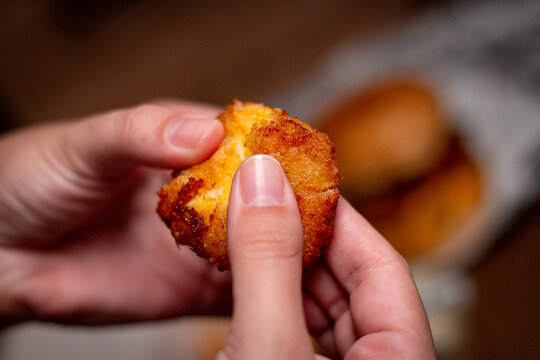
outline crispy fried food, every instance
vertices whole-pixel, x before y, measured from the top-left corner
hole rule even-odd
[[[427,174],[413,182],[397,187],[383,195],[368,200],[358,201],[353,204],[371,223],[405,258],[414,259],[428,252],[451,238],[470,218],[479,203],[483,187],[483,181],[479,170],[473,160],[466,152],[458,140],[454,138],[450,143],[448,151],[440,162]]]
[[[228,202],[233,175],[237,169],[247,157],[258,154],[269,154],[279,161],[296,195],[304,233],[303,260],[305,266],[319,259],[321,248],[328,243],[332,235],[336,208],[339,196],[338,187],[340,178],[335,160],[335,150],[327,135],[314,130],[309,126],[295,118],[288,117],[288,113],[280,109],[273,109],[260,104],[236,101],[219,117],[225,127],[225,136],[219,148],[209,160],[179,172],[172,182],[162,188],[158,194],[160,198],[157,212],[171,230],[174,237],[179,245],[187,245],[200,256],[206,258],[222,270],[230,268],[227,252],[227,234],[226,230]]]
[[[323,131],[327,132],[336,146],[337,157],[344,179],[341,192],[364,217],[406,258],[411,260],[427,254],[438,246],[453,239],[454,235],[469,222],[478,205],[483,189],[481,174],[474,160],[460,143],[458,136],[447,124],[432,92],[414,80],[401,79],[379,84],[346,100],[327,116],[321,119]]]
[[[443,156],[447,146],[449,135],[433,95],[429,90],[414,81],[402,80],[395,80],[376,87],[352,97],[322,120],[321,127],[330,137],[336,146],[337,157],[344,180],[342,184],[343,195],[347,198],[366,198],[381,194],[397,184],[417,178],[435,165]]]

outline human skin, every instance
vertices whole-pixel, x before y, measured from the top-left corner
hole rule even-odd
[[[161,102],[128,109],[120,110],[80,120],[18,130],[0,137],[0,324],[34,320],[91,325],[161,319],[182,315],[231,313],[231,296],[234,300],[231,331],[226,346],[217,359],[321,358],[313,353],[308,332],[314,335],[330,357],[350,359],[434,359],[434,351],[426,316],[407,264],[379,234],[342,198],[338,204],[334,236],[319,263],[302,273],[302,228],[294,195],[278,163],[267,156],[250,158],[238,170],[232,185],[228,221],[228,238],[232,272],[221,272],[185,248],[178,251],[169,232],[155,213],[157,189],[170,178],[170,169],[185,167],[203,161],[216,149],[223,135],[223,128],[215,119],[219,109],[192,103]]]
[[[223,134],[223,127],[215,118],[221,109],[198,104],[164,101],[106,113],[80,120],[27,128],[2,136],[0,143],[0,322],[7,323],[33,319],[69,323],[97,324],[156,319],[188,314],[230,312],[230,275],[221,272],[189,251],[178,251],[169,232],[155,213],[157,198],[156,191],[170,179],[171,170],[161,170],[188,166],[206,159],[218,146]]]
[[[321,355],[314,355],[308,336],[308,329],[332,358],[359,359],[435,359],[432,339],[423,306],[406,262],[345,200],[339,199],[334,236],[321,261],[302,275],[302,229],[294,194],[278,163],[270,157],[259,155],[246,160],[239,169],[233,181],[229,206],[229,252],[231,259],[233,283],[233,316],[230,334],[224,350],[217,356],[217,360],[248,359],[323,359]]]

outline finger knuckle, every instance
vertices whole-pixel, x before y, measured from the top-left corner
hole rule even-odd
[[[139,131],[144,125],[146,123],[152,119],[155,119],[157,115],[161,113],[163,107],[153,104],[141,104],[115,117],[115,131],[117,139],[121,141],[136,139],[144,135]]]
[[[244,256],[253,258],[264,259],[287,258],[295,258],[300,256],[302,248],[301,245],[295,235],[279,230],[261,229],[257,229],[254,233],[243,241],[240,248]]]
[[[412,273],[409,264],[406,260],[401,254],[397,253],[397,266],[399,266],[403,272],[411,275],[412,277]]]
[[[142,104],[135,107],[131,110],[129,112],[128,118],[135,122],[146,121],[149,119],[154,118],[156,114],[160,113],[162,110],[162,106],[156,104],[150,103],[145,103],[147,104]]]

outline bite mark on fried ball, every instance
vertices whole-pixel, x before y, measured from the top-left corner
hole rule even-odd
[[[220,146],[210,159],[193,167],[175,172],[175,177],[169,185],[165,185],[158,193],[160,200],[156,211],[170,229],[178,245],[187,245],[200,256],[205,258],[222,270],[230,268],[227,250],[227,209],[231,185],[234,174],[243,161],[250,156],[258,154],[269,154],[280,162],[296,196],[304,233],[303,264],[306,266],[316,261],[320,256],[322,247],[328,244],[332,236],[336,209],[339,196],[338,188],[340,179],[335,158],[335,150],[327,135],[317,131],[280,109],[273,109],[260,104],[235,100],[219,118],[225,129],[225,135]]]

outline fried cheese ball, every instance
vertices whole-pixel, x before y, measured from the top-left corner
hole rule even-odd
[[[200,256],[205,258],[222,270],[230,268],[227,250],[227,209],[232,179],[237,169],[245,159],[252,155],[263,154],[271,155],[280,162],[296,196],[304,233],[303,258],[304,267],[319,259],[322,247],[327,244],[332,236],[336,209],[339,196],[338,186],[340,179],[335,158],[335,150],[327,135],[317,131],[295,118],[288,117],[288,113],[280,109],[275,109],[259,104],[235,100],[219,118],[225,129],[225,135],[220,146],[210,159],[193,167],[180,171],[171,183],[163,187],[158,194],[160,198],[157,212],[170,229],[178,245],[187,245]]]
[[[447,241],[451,240],[453,235],[469,221],[477,208],[483,192],[483,180],[479,168],[458,139],[454,138],[449,145],[448,151],[434,169],[420,179],[403,187],[399,187],[381,196],[371,199],[352,203],[360,212],[394,247],[402,255],[407,259],[415,259],[426,254],[433,249]]]
[[[436,101],[431,91],[415,81],[407,80],[396,80],[371,88],[345,101],[342,105],[321,120],[321,128],[330,136],[336,147],[340,170],[344,178],[342,186],[343,193],[348,199],[367,198],[381,194],[398,184],[414,180],[433,167],[443,156],[449,143],[449,135]]]

